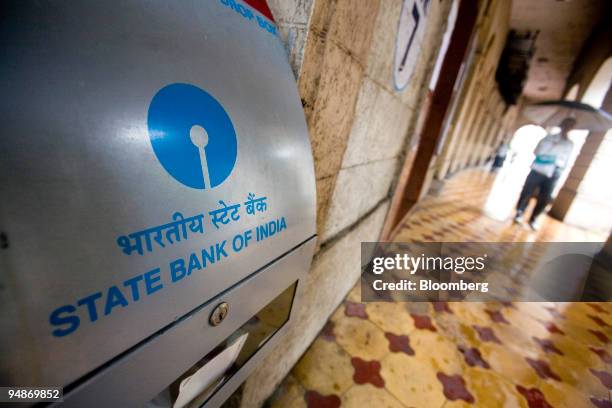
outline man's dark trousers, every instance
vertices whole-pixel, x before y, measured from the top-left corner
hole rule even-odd
[[[532,223],[543,211],[550,201],[558,177],[548,177],[532,169],[525,181],[517,206],[517,214],[522,215],[529,201],[536,189],[539,189],[536,205],[530,218]]]

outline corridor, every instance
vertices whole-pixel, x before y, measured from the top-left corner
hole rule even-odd
[[[359,282],[334,313],[321,332],[269,401],[271,407],[384,407],[395,408],[419,406],[442,407],[484,406],[491,407],[609,407],[612,382],[610,339],[612,335],[612,306],[608,303],[484,303],[474,302],[452,303],[361,303]],[[486,214],[487,204],[496,201],[495,195],[504,191],[492,188],[504,174],[493,175],[480,169],[462,171],[449,180],[437,196],[426,196],[411,212],[392,239],[399,242],[428,241],[602,241],[605,237],[563,224],[547,216],[539,231],[535,232],[506,220],[497,219]]]

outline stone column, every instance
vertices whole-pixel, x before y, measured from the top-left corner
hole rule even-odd
[[[556,219],[575,225],[594,230],[612,226],[612,202],[606,195],[610,196],[609,179],[603,176],[609,167],[610,155],[612,151],[612,135],[606,136],[606,132],[591,132],[587,137],[585,142],[568,177],[553,204],[550,213]],[[609,112],[612,108],[612,93],[609,89],[602,105],[602,109]],[[607,182],[607,186],[601,184]]]

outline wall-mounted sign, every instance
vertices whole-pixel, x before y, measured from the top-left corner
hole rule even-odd
[[[429,90],[433,92],[439,78],[439,74],[446,55],[452,34],[455,26],[458,10],[458,0],[453,0],[449,14],[447,20],[447,24],[446,28],[434,67],[434,70],[431,77],[429,85]]]
[[[429,5],[429,0],[404,0],[400,16],[396,41],[396,45],[394,67],[394,79],[396,90],[403,90],[409,81],[416,65],[416,61],[420,53],[421,47]]]

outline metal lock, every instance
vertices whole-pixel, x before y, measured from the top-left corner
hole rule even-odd
[[[209,323],[213,326],[217,326],[225,319],[228,314],[229,310],[229,306],[227,302],[223,302],[219,304],[218,304],[213,311],[209,319]]]

